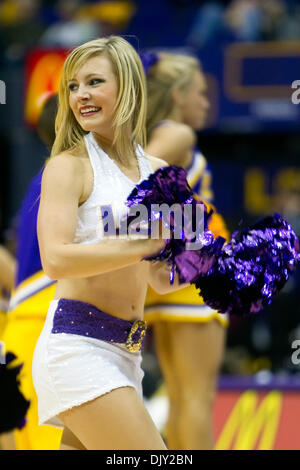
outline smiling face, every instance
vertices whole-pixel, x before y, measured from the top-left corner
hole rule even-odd
[[[69,105],[77,121],[85,131],[91,131],[96,133],[108,140],[112,140],[114,134],[112,125],[114,116],[118,93],[118,89],[117,80],[109,60],[103,53],[88,59],[82,66],[78,68],[68,82],[69,94]]]
[[[207,116],[208,110],[210,106],[208,99],[206,95],[207,87],[205,78],[203,74],[198,70],[194,73],[191,83],[187,91],[182,91],[180,95],[180,110],[182,121],[186,124],[190,126],[195,130],[200,130],[204,127]]]

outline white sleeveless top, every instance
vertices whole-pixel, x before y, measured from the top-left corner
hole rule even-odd
[[[115,220],[116,228],[121,217],[127,213],[128,209],[125,203],[134,186],[148,177],[153,171],[151,166],[141,147],[138,144],[136,153],[138,161],[140,176],[140,180],[136,183],[126,176],[114,162],[100,147],[93,136],[92,131],[84,137],[86,147],[90,160],[94,176],[94,183],[92,192],[88,198],[78,209],[78,217],[76,230],[73,242],[83,244],[97,243],[104,238],[104,228],[102,215],[105,211],[103,206],[110,206]]]

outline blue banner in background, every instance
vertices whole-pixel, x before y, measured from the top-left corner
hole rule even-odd
[[[212,131],[241,133],[245,132],[284,131],[297,131],[300,126],[300,107],[298,103],[300,94],[300,42],[290,41],[288,42],[239,43],[228,44],[223,48],[207,49],[203,48],[198,55],[201,61],[207,78],[209,97],[212,105],[207,128]]]
[[[265,163],[261,165],[241,164],[226,162],[224,163],[211,163],[213,175],[213,186],[215,194],[215,201],[219,211],[226,217],[234,217],[238,214],[242,214],[249,219],[256,219],[267,214],[273,213],[277,211],[285,216],[299,234],[300,230],[300,167],[269,164]]]

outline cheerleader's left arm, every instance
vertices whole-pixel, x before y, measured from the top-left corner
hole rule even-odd
[[[152,288],[156,292],[161,295],[173,292],[174,291],[179,290],[186,287],[190,285],[189,283],[179,284],[178,275],[175,275],[173,284],[170,283],[170,267],[164,262],[149,262],[149,268],[148,283]]]

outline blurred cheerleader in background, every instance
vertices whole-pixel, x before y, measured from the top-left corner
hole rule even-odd
[[[41,187],[42,169],[33,177],[30,183],[19,212],[17,239],[17,249],[16,258],[17,262],[15,282],[12,286],[12,295],[10,303],[10,311],[3,338],[7,351],[13,352],[17,357],[17,361],[24,364],[20,378],[20,386],[25,398],[30,401],[30,406],[26,415],[26,423],[21,429],[15,428],[13,432],[14,442],[13,444],[17,450],[54,450],[59,448],[62,431],[49,426],[39,427],[38,420],[37,399],[32,380],[32,359],[35,345],[44,325],[47,307],[54,294],[56,283],[45,275],[42,268],[37,237],[37,217]],[[57,109],[57,96],[53,95],[44,104],[39,118],[37,131],[40,138],[50,151],[55,138],[55,131],[54,126]],[[12,438],[11,445],[7,450],[12,449]]]
[[[15,268],[15,260],[13,256],[10,252],[6,247],[0,245],[0,341],[2,338],[3,330],[4,330],[7,318],[7,312],[9,297],[9,295],[14,286]]]
[[[153,323],[156,351],[166,385],[169,399],[169,415],[165,431],[168,447],[172,449],[213,449],[212,409],[218,374],[223,354],[228,317],[213,310],[205,304],[193,285],[182,290],[165,295],[158,295],[150,287],[146,298],[145,319],[149,325]],[[206,159],[196,146],[197,139],[196,131],[203,129],[210,104],[206,95],[207,86],[199,61],[193,57],[169,53],[151,54],[145,53],[142,58],[147,77],[148,97],[147,130],[148,144],[145,151],[166,161],[171,165],[181,166],[187,170],[187,179],[194,193],[210,207],[213,200],[211,173]],[[222,217],[214,211],[209,227],[215,236],[222,236],[228,240],[228,233]]]

